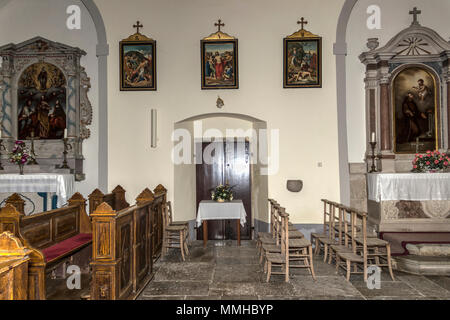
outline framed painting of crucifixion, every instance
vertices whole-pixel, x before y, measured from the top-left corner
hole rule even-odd
[[[304,29],[304,25],[308,23],[303,17],[297,23],[302,25],[300,30],[291,35],[284,38],[283,47],[284,56],[283,69],[283,88],[322,88],[322,38]]]
[[[144,26],[138,21],[138,23],[132,27],[137,28],[137,32],[128,38],[121,41],[120,44],[120,91],[156,91],[156,41],[140,33],[138,30]]]
[[[220,19],[215,24],[218,28],[217,32],[201,40],[201,89],[239,89],[238,70],[238,40],[220,30],[224,25]]]

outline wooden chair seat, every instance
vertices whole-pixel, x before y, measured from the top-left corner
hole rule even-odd
[[[168,231],[180,231],[185,229],[185,226],[183,225],[170,225],[165,228]]]
[[[289,231],[288,235],[289,237],[289,239],[299,239],[304,238],[304,236],[300,231],[296,230],[297,231]]]
[[[311,238],[328,238],[329,236],[329,235],[322,233],[311,233]]]
[[[258,239],[261,239],[263,238],[270,239],[268,238],[272,239],[273,237],[273,235],[271,233],[267,232],[259,232],[258,235]]]
[[[324,244],[330,245],[337,244],[337,241],[335,239],[331,239],[327,237],[328,238],[318,238],[318,241]]]
[[[286,257],[280,253],[267,253],[266,256],[266,258],[269,262],[277,264],[282,264],[286,262]]]
[[[348,261],[362,263],[364,262],[364,258],[356,253],[343,251],[337,251],[337,255],[342,259]]]
[[[171,225],[173,225],[180,226],[178,225],[188,226],[189,224],[189,222],[187,221],[175,221],[171,222]]]
[[[268,244],[264,244],[263,246],[263,250],[267,253],[281,253],[281,247],[277,245]]]
[[[368,248],[369,247],[383,247],[387,245],[388,243],[389,242],[378,238],[367,238],[366,240]],[[355,237],[355,241],[358,243],[362,244],[363,242],[363,238],[359,237]]]
[[[289,249],[305,248],[306,247],[311,246],[311,242],[305,238],[300,238],[302,239],[290,239],[289,242]]]
[[[299,231],[298,230],[295,226],[291,225],[288,227],[289,231],[290,232],[295,231]]]

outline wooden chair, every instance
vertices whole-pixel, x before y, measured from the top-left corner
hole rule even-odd
[[[272,274],[278,274],[285,275],[285,282],[289,282],[289,238],[288,219],[288,215],[284,213],[279,213],[280,218],[281,219],[277,221],[281,230],[280,253],[272,253],[268,252],[265,256],[266,261],[265,266],[265,271],[267,274],[266,282],[269,282]],[[272,267],[280,267],[281,271],[274,272],[272,271]]]
[[[322,200],[324,203],[324,234],[319,234],[315,233],[311,234],[311,242],[315,244],[315,253],[320,254],[321,249],[323,250],[324,260],[322,261],[326,262],[330,252],[330,246],[338,244],[339,233],[335,230],[340,227],[339,212],[339,204],[326,200]]]
[[[377,238],[367,237],[366,241],[367,249],[367,253],[368,265],[375,265],[379,267],[387,267],[390,275],[393,281],[395,280],[392,268],[390,242]],[[357,235],[355,238],[356,243],[360,246],[364,245],[363,244],[363,238]]]
[[[185,253],[189,254],[187,242],[188,227],[184,224],[172,224],[171,217],[169,214],[170,206],[166,203],[163,208],[163,239],[162,250],[163,254],[167,254],[169,248],[178,248],[180,249],[183,261],[185,261]]]
[[[273,238],[273,234],[274,228],[273,226],[274,222],[274,216],[275,206],[277,203],[276,201],[272,199],[268,199],[270,206],[270,217],[271,215],[270,222],[270,231],[268,232],[258,232],[257,237],[257,248],[258,250],[261,244],[261,243],[260,239],[267,238],[265,239],[269,239]]]
[[[349,208],[345,208],[344,213],[348,213],[348,217],[350,218],[350,233],[346,240],[349,246],[348,247],[344,245],[342,248],[335,247],[336,261],[336,270],[338,271],[341,266],[346,272],[346,278],[349,282],[351,273],[363,273],[365,283],[367,280],[367,237],[366,233],[367,227],[367,214]],[[356,242],[357,222],[360,219],[362,228],[362,235],[360,239],[360,243]],[[362,267],[362,271],[358,271],[358,267]],[[343,218],[348,218],[345,214]],[[344,224],[345,227],[348,224]]]
[[[324,219],[323,228],[323,232],[321,233],[311,233],[310,240],[311,238],[311,244],[312,242],[315,246],[315,250],[314,252],[316,255],[320,253],[321,246],[321,242],[319,242],[320,237],[321,238],[328,238],[329,236],[330,225],[331,219],[330,220],[331,212],[330,214],[331,210],[330,211],[331,206],[331,202],[325,199],[320,199],[323,203],[324,207],[323,212]]]
[[[184,226],[186,229],[186,244],[188,245],[190,242],[189,223],[188,221],[173,221],[173,213],[172,208],[171,201],[167,201],[168,210],[170,225],[179,226]],[[188,247],[186,247],[186,250],[189,255]]]
[[[284,208],[280,208],[280,212],[275,224],[275,232],[280,229],[280,235],[282,236],[276,238],[276,244],[263,244],[263,256],[266,257],[271,254],[281,254],[282,250],[281,245],[284,234],[282,229],[285,218],[288,224],[287,229],[289,264],[289,268],[307,268],[315,281],[315,276],[313,264],[313,254],[312,245],[310,241],[304,238],[291,239],[289,236],[290,231],[289,228],[289,215],[285,212]],[[267,270],[267,257],[264,267],[265,271]]]

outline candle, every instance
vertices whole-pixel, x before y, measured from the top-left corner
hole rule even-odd
[[[67,138],[67,129],[64,129],[64,138]]]
[[[371,138],[371,142],[375,142],[375,132],[372,132]]]

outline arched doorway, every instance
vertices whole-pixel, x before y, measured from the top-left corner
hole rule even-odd
[[[226,113],[209,113],[187,118],[174,124],[174,155],[182,156],[183,161],[174,160],[174,214],[176,220],[187,220],[191,222],[191,235],[195,235],[194,229],[197,210],[197,167],[203,156],[201,146],[203,142],[223,141],[225,139],[236,139],[240,141],[247,141],[249,146],[250,163],[249,167],[250,189],[250,211],[251,220],[247,222],[250,233],[248,238],[253,238],[253,233],[268,229],[269,220],[267,200],[268,196],[268,177],[264,169],[267,165],[267,122],[244,114]],[[184,151],[180,151],[181,143]]]

